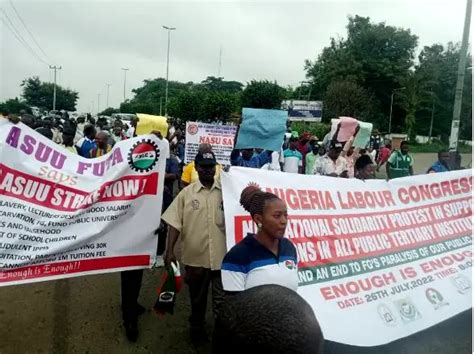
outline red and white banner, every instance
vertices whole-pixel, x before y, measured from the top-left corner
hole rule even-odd
[[[326,339],[356,346],[374,346],[384,344],[417,332],[449,318],[471,307],[472,231],[472,170],[467,170],[402,178],[390,181],[376,180],[365,181],[316,176],[282,174],[278,172],[233,167],[221,176],[223,189],[227,242],[229,249],[249,232],[256,232],[256,228],[247,212],[239,205],[240,193],[250,183],[258,185],[261,189],[276,194],[288,204],[289,220],[285,236],[292,241],[298,252],[299,292],[313,308],[322,328]],[[351,323],[357,317],[357,326],[341,326],[341,323]]]
[[[0,119],[0,286],[34,282],[75,276],[149,267],[153,264],[156,251],[157,241],[154,231],[159,225],[166,158],[169,148],[168,144],[154,136],[143,136],[117,143],[109,154],[95,159],[86,159],[73,154],[22,124],[14,125],[4,119]]]

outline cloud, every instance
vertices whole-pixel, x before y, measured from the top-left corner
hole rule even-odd
[[[131,97],[131,89],[142,85],[144,79],[164,77],[166,73],[167,32],[160,26],[167,25],[178,28],[171,33],[170,80],[199,82],[210,75],[218,75],[219,47],[223,48],[221,73],[226,79],[247,82],[253,79],[277,80],[281,85],[297,85],[305,76],[303,68],[305,59],[315,59],[324,46],[328,45],[330,37],[345,37],[348,15],[370,16],[374,21],[409,29],[418,36],[420,46],[461,40],[465,6],[464,1],[341,1],[283,2],[274,1],[206,2],[199,1],[183,2],[94,1],[15,2],[15,6],[45,51],[62,69],[59,83],[80,92],[78,109],[82,111],[97,107],[97,94],[101,93],[101,109],[105,108],[106,84],[111,83],[109,105],[118,106],[123,99],[123,67],[131,68],[127,74],[127,96]],[[50,80],[51,74],[48,68],[31,56],[1,22],[1,61],[0,100],[18,96],[21,91],[19,85],[24,78],[38,74],[42,80]],[[8,2],[4,2],[3,8],[25,38],[29,39]]]

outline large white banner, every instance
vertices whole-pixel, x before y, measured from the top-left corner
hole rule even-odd
[[[143,136],[117,143],[109,154],[95,159],[86,159],[73,154],[22,124],[14,125],[4,119],[0,119],[0,286],[48,280],[75,276],[149,267],[153,264],[158,240],[153,232],[159,225],[166,158],[169,147],[167,143],[154,136]]]
[[[467,170],[402,178],[388,182],[381,180],[362,181],[354,179],[339,179],[328,177],[298,175],[254,169],[232,167],[230,172],[221,174],[223,191],[228,249],[247,234],[256,230],[250,216],[239,204],[240,192],[250,183],[258,185],[261,189],[278,195],[288,205],[289,221],[285,236],[291,240],[297,249],[299,262],[299,292],[312,306],[319,321],[326,339],[356,346],[374,346],[384,344],[420,331],[471,308],[472,226],[472,170]]]
[[[237,127],[230,125],[213,124],[197,122],[187,122],[186,125],[185,162],[186,163],[193,161],[198,151],[199,144],[206,143],[211,144],[217,160],[219,164],[226,165],[230,165],[230,155],[234,146],[234,139]]]

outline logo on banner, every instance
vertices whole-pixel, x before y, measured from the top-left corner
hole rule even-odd
[[[470,290],[471,288],[471,281],[466,277],[462,275],[458,275],[450,279],[453,285],[454,285],[460,294],[464,294]]]
[[[389,307],[385,304],[380,304],[377,308],[378,313],[380,317],[385,324],[389,326],[396,326],[396,319]]]
[[[200,202],[199,201],[195,199],[196,200],[192,200],[191,205],[194,210],[198,210],[200,206]]]
[[[199,129],[197,124],[192,123],[188,125],[187,131],[190,135],[194,135],[197,134]]]
[[[413,303],[410,299],[406,298],[407,299],[402,299],[394,302],[396,306],[397,307],[401,318],[404,323],[406,323],[414,321],[421,318],[421,315]]]
[[[426,297],[430,303],[434,306],[435,310],[436,310],[443,306],[448,305],[449,305],[449,303],[445,301],[443,297],[439,291],[433,288],[427,288],[425,292]]]
[[[128,162],[131,168],[137,172],[147,172],[153,169],[159,157],[159,150],[157,146],[153,141],[149,140],[143,140],[135,144],[132,148],[128,156]]]

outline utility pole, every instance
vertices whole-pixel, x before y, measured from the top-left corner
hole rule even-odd
[[[460,55],[458,68],[457,81],[455,95],[453,114],[453,117],[449,142],[449,151],[456,151],[458,146],[459,132],[460,118],[464,83],[464,79],[466,68],[467,51],[468,47],[469,31],[471,17],[472,5],[472,0],[467,0],[465,19],[462,42],[460,51]]]
[[[107,92],[106,103],[106,108],[109,108],[109,91],[111,84],[106,83],[108,84],[106,84],[107,88]]]
[[[124,81],[123,96],[123,100],[125,103],[126,99],[126,80],[127,70],[128,72],[129,68],[122,68],[120,69],[124,71]]]
[[[55,110],[56,108],[56,95],[57,77],[57,71],[62,69],[62,67],[60,66],[53,66],[49,65],[49,68],[54,70],[54,81],[53,98],[53,106],[52,110]]]
[[[402,88],[392,90],[391,99],[390,109],[389,122],[388,134],[390,135],[391,134],[392,120],[393,102],[395,93],[398,91],[400,91],[406,89],[406,87],[402,87]]]
[[[431,119],[430,123],[429,134],[429,138],[428,142],[431,142],[432,137],[432,133],[434,118],[435,101],[434,94],[435,93],[431,92],[433,100],[432,105]]]
[[[162,116],[162,101],[163,97],[160,97],[160,116]]]
[[[220,46],[219,57],[218,72],[217,76],[219,79],[221,75],[222,61],[222,45]]]
[[[97,110],[97,114],[99,117],[100,109],[100,98],[101,94],[99,93],[98,94]]]
[[[168,40],[167,59],[166,76],[166,80],[165,99],[165,115],[167,118],[167,111],[168,95],[169,75],[169,66],[170,46],[170,34],[172,30],[176,30],[176,28],[172,27],[168,27],[163,25],[162,27],[166,30],[168,31]]]

